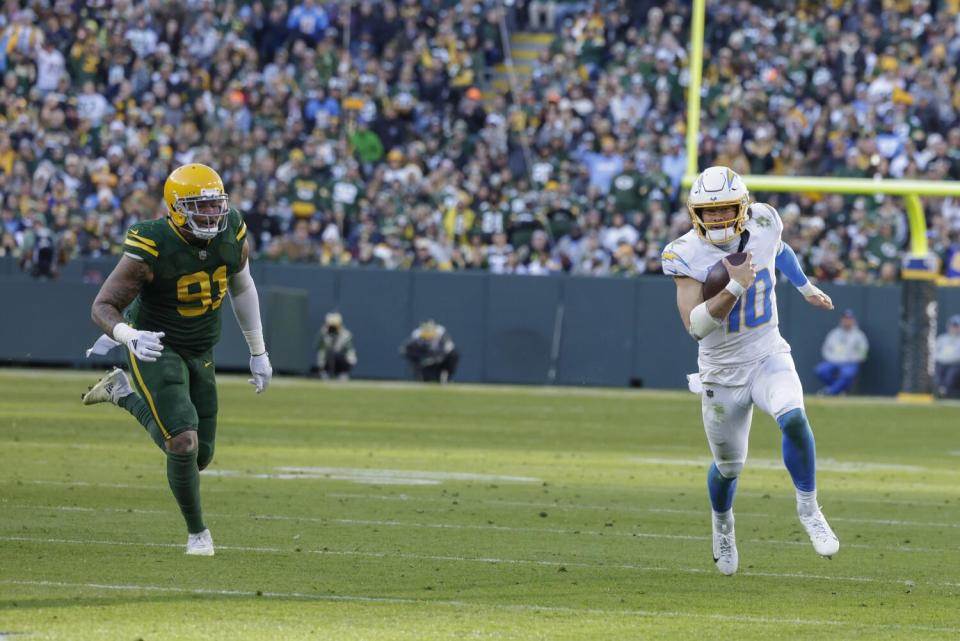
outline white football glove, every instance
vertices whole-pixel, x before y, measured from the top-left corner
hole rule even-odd
[[[161,340],[164,336],[164,332],[157,332],[137,330],[125,323],[118,323],[113,330],[113,336],[116,341],[126,345],[138,360],[145,362],[154,362],[159,358],[164,347]]]
[[[247,381],[254,385],[258,394],[264,391],[268,386],[271,380],[273,371],[269,359],[268,352],[257,355],[250,356],[250,370],[253,377]]]

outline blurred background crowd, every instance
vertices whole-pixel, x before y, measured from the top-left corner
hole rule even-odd
[[[660,273],[659,253],[666,242],[690,229],[683,191],[686,86],[688,77],[689,3],[682,0],[507,1],[479,0],[132,1],[6,0],[0,20],[0,256],[15,256],[29,269],[41,251],[57,265],[82,257],[119,254],[127,225],[164,214],[161,185],[171,169],[184,162],[204,162],[218,170],[251,232],[248,236],[258,260],[343,265],[542,274],[636,275]],[[699,165],[727,164],[740,173],[960,180],[960,9],[958,0],[741,1],[708,3]],[[780,209],[785,238],[820,282],[895,282],[909,235],[903,205],[897,198],[805,194],[754,194]],[[960,199],[923,199],[931,244],[949,275],[960,275]]]

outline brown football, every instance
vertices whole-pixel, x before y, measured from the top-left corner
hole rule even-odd
[[[721,259],[710,270],[702,287],[703,299],[706,301],[713,297],[726,287],[730,279],[729,274]],[[732,265],[738,265],[745,262],[747,255],[744,251],[730,254],[726,257]]]

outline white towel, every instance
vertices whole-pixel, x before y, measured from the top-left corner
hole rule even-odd
[[[104,355],[121,344],[105,334],[102,334],[89,349],[88,348],[85,353],[88,359],[91,355]]]
[[[699,373],[693,373],[687,375],[688,385],[689,390],[693,393],[697,394],[701,394],[703,392],[703,388]]]

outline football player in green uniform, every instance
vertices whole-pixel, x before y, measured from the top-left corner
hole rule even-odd
[[[97,341],[100,346],[126,345],[133,387],[122,369],[114,369],[83,396],[84,405],[110,401],[133,414],[166,455],[168,482],[186,522],[188,532],[187,555],[214,555],[212,538],[202,519],[199,473],[213,460],[217,407],[213,349],[220,336],[222,303],[228,291],[238,323],[250,349],[251,382],[259,394],[267,388],[273,373],[264,343],[257,291],[248,266],[247,229],[239,212],[228,207],[228,198],[219,174],[206,165],[193,163],[176,168],[165,181],[164,196],[168,211],[167,218],[137,223],[128,229],[121,259],[102,286],[92,306],[92,319],[107,334]]]

